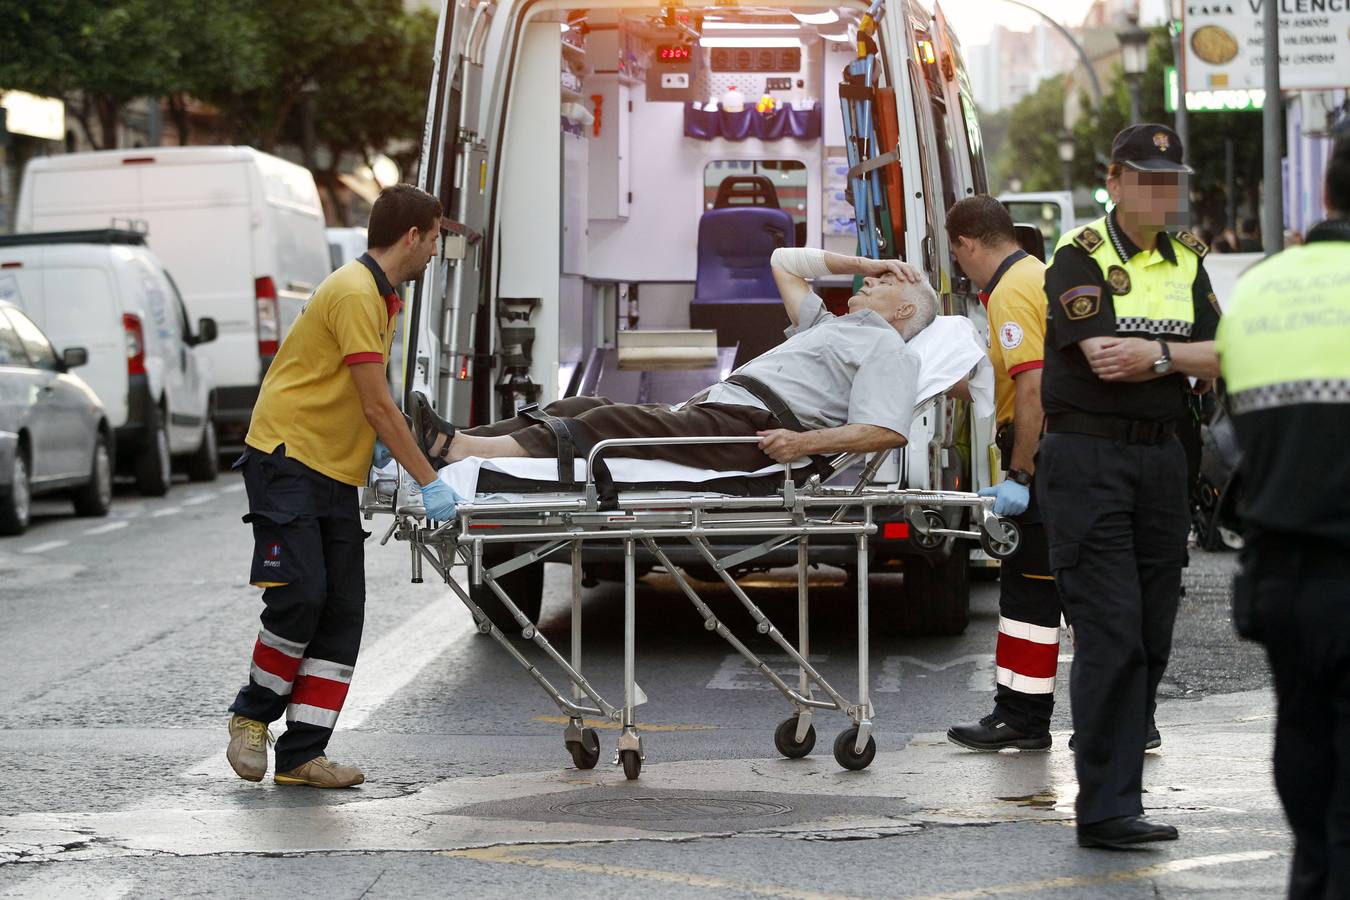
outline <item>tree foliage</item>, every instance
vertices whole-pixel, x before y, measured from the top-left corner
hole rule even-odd
[[[1191,112],[1187,158],[1196,172],[1191,182],[1193,223],[1222,227],[1227,190],[1225,180],[1225,141],[1234,143],[1236,192],[1249,211],[1257,208],[1262,167],[1261,113],[1257,112]],[[995,166],[1005,185],[1007,177],[1020,177],[1024,190],[1057,190],[1064,182],[1056,145],[1063,126],[1064,80],[1051,78],[1012,108],[1008,136]],[[1129,84],[1118,67],[1106,83],[1104,100],[1094,108],[1085,92],[1077,100],[1087,112],[1076,121],[1073,131],[1077,152],[1072,166],[1075,185],[1095,187],[1105,184],[1105,165],[1114,136],[1129,123]],[[1164,110],[1165,68],[1173,62],[1171,41],[1165,27],[1151,31],[1148,68],[1141,78],[1140,105],[1142,120],[1173,125],[1174,115]]]

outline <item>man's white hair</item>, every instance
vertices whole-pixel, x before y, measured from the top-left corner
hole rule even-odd
[[[915,312],[905,323],[901,332],[902,337],[906,342],[910,341],[934,321],[938,313],[939,300],[935,291],[925,280],[917,283],[907,283],[903,285],[906,298],[916,306]]]

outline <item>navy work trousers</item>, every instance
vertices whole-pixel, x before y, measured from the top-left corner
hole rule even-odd
[[[324,753],[347,694],[362,635],[365,599],[363,541],[367,537],[360,524],[357,488],[331,479],[285,456],[284,444],[269,454],[249,449],[234,466],[243,472],[250,512],[243,519],[252,525],[255,543],[249,581],[264,589],[260,631],[254,646],[248,684],[240,690],[230,710],[246,717],[270,723],[285,714],[288,727],[276,743],[276,771],[286,772]]]
[[[1255,539],[1244,553],[1244,567],[1235,584],[1235,603],[1251,624],[1249,635],[1264,644],[1273,674],[1278,705],[1274,762],[1276,786],[1296,841],[1288,897],[1305,900],[1350,896],[1350,563],[1346,549],[1312,539]]]
[[[1050,545],[1050,560],[1056,584],[1075,641],[1070,690],[1076,745],[1075,761],[1079,790],[1076,807],[1078,824],[1085,825],[1116,817],[1141,815],[1144,747],[1160,681],[1169,659],[1189,527],[1185,455],[1174,435],[1156,444],[1134,444],[1090,435],[1051,433],[1044,436],[1039,449],[1037,482]]]

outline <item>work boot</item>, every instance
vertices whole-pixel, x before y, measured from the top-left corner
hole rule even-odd
[[[1160,748],[1162,742],[1159,730],[1155,724],[1151,723],[1144,747],[1145,751],[1152,750]],[[1068,749],[1072,752],[1076,751],[1075,736],[1071,735],[1068,742]]]
[[[419,447],[433,466],[438,468],[449,463],[449,450],[457,428],[435,413],[428,398],[421,392],[413,391],[410,396],[412,432]]]
[[[1052,740],[1048,731],[1037,733],[1022,732],[1012,727],[996,715],[992,714],[984,717],[977,723],[953,726],[947,732],[947,737],[950,742],[971,750],[986,752],[995,752],[1009,748],[1022,750],[1037,751],[1049,750]]]
[[[1173,826],[1152,821],[1139,816],[1127,816],[1114,818],[1077,827],[1077,842],[1080,847],[1090,847],[1108,849],[1127,849],[1142,843],[1177,840],[1179,831]]]
[[[355,767],[336,764],[323,755],[309,761],[287,772],[277,772],[274,777],[275,783],[285,785],[298,785],[323,788],[344,788],[359,785],[364,782],[364,774]]]
[[[265,775],[268,767],[267,745],[273,740],[265,723],[235,713],[230,719],[228,727],[230,739],[227,749],[227,759],[233,769],[242,779],[253,782],[260,782]]]

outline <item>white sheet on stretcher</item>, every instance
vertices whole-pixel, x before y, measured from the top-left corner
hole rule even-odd
[[[976,416],[992,415],[994,388],[992,367],[974,324],[964,316],[940,316],[919,335],[908,343],[908,347],[919,354],[921,361],[917,407],[948,390],[975,369],[970,385]],[[666,461],[606,456],[607,462],[615,482],[633,484],[702,483],[720,479],[781,473],[782,465],[774,464],[752,472],[737,472],[696,468]],[[503,458],[485,459],[471,457],[442,468],[437,475],[462,497],[475,497],[480,472],[485,469],[532,481],[557,482],[557,462],[555,458]],[[574,462],[576,479],[583,483],[586,476],[584,458]],[[396,464],[389,463],[389,475],[396,469]],[[808,465],[804,459],[796,465]],[[514,495],[501,495],[505,499]]]

